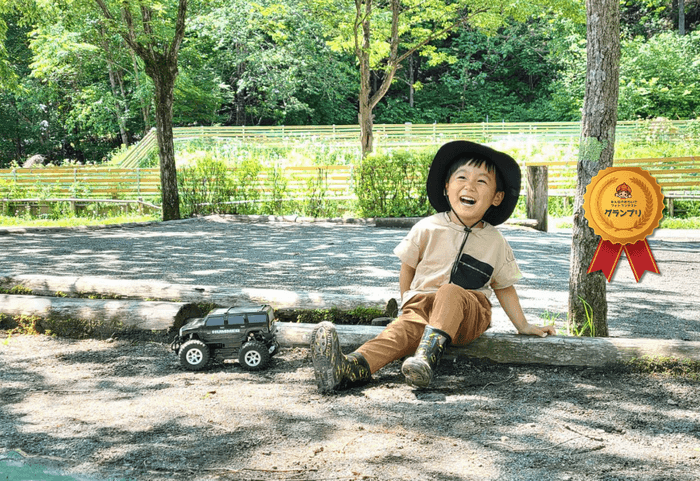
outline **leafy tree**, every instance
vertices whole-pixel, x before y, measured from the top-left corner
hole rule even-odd
[[[620,118],[627,120],[663,117],[674,119],[691,119],[700,116],[700,32],[696,31],[684,36],[680,36],[672,32],[665,32],[651,37],[648,41],[638,38],[624,42],[621,69],[620,106]]]
[[[492,36],[472,28],[463,28],[443,41],[436,44],[437,49],[455,60],[451,62],[430,67],[426,58],[413,63],[420,66],[414,74],[415,84],[419,86],[415,94],[414,109],[410,107],[403,85],[396,83],[386,95],[386,104],[379,103],[376,110],[377,121],[383,123],[400,123],[407,121],[422,123],[445,122],[520,121],[550,121],[559,119],[551,106],[551,86],[561,70],[557,35],[561,35],[550,18],[533,18],[525,22],[509,22]]]
[[[417,53],[429,58],[429,63],[436,64],[453,60],[450,56],[438,51],[432,42],[445,39],[450,33],[467,24],[492,33],[508,19],[523,21],[536,12],[555,6],[563,11],[571,12],[576,10],[575,2],[563,1],[544,2],[537,5],[503,0],[457,0],[450,2],[435,0],[391,0],[384,2],[373,0],[354,0],[354,6],[332,0],[313,2],[317,15],[325,20],[329,26],[333,39],[330,44],[336,49],[353,53],[358,62],[360,85],[358,100],[362,152],[364,156],[373,150],[373,112],[378,103],[387,93],[403,61]],[[372,87],[373,72],[378,72],[376,89]]]
[[[107,0],[94,0],[107,21],[108,28],[112,29],[120,34],[126,43],[143,62],[145,71],[153,82],[155,99],[155,114],[159,154],[162,196],[163,220],[171,220],[180,218],[173,135],[173,109],[175,82],[178,72],[178,55],[185,33],[188,0],[178,0],[176,8],[169,4],[158,1],[134,0],[120,0],[117,5],[108,5]],[[140,16],[140,21],[135,20],[135,15]]]
[[[331,52],[323,39],[322,26],[306,11],[298,0],[263,0],[253,3],[242,0],[212,2],[212,11],[192,19],[193,28],[197,36],[197,50],[207,56],[210,67],[216,71],[227,93],[221,110],[226,114],[225,123],[237,125],[347,123],[352,122],[352,115],[347,114],[353,107],[346,99],[352,95],[352,78],[347,66],[335,53]]]

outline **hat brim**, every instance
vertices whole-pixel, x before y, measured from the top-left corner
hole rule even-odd
[[[445,193],[446,174],[453,162],[457,159],[472,156],[482,157],[490,160],[497,168],[503,181],[504,198],[500,205],[489,208],[482,219],[493,225],[498,225],[506,221],[512,214],[516,206],[519,197],[521,184],[521,171],[516,161],[508,155],[483,145],[468,141],[454,141],[445,144],[439,149],[434,158],[428,174],[426,189],[429,201],[438,213],[452,210]]]

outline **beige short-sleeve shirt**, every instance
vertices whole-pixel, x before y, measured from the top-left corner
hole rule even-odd
[[[473,228],[459,257],[458,267],[453,271],[460,247],[465,237],[464,227],[451,221],[446,213],[437,213],[418,222],[394,250],[394,254],[398,256],[402,262],[414,268],[416,272],[409,290],[402,296],[402,306],[416,294],[436,292],[440,286],[452,282],[466,289],[481,291],[489,298],[492,291],[509,287],[522,277],[511,248],[501,233],[493,226],[485,222],[483,228]]]

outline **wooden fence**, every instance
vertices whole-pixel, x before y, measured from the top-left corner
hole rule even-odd
[[[0,169],[0,201],[4,202],[4,206],[41,199],[45,204],[49,199],[86,202],[90,199],[135,200],[159,203],[160,193],[159,169],[153,168],[63,167],[21,169]],[[673,214],[673,198],[685,198],[700,199],[700,157],[681,157],[677,158],[637,159],[622,159],[613,161],[615,166],[638,166],[650,172],[658,180],[664,194],[669,200],[669,213]],[[308,189],[309,184],[315,182],[322,183],[326,191],[336,198],[354,198],[353,167],[349,166],[310,166],[285,168],[283,174],[286,184],[285,195],[291,198],[300,198]],[[548,195],[573,196],[576,183],[576,161],[538,163],[530,162],[523,164],[523,194],[526,190],[528,167],[547,167],[547,188],[542,190]],[[271,195],[273,178],[268,170],[259,174],[257,189],[263,193],[263,197]]]
[[[418,146],[439,145],[450,140],[466,138],[478,142],[489,142],[517,139],[535,139],[554,143],[569,142],[580,137],[581,122],[500,123],[486,123],[440,124],[375,124],[373,130],[375,144],[380,147],[395,146]],[[264,146],[290,146],[301,142],[320,143],[359,149],[360,130],[358,125],[332,125],[328,126],[247,126],[177,127],[172,130],[175,142],[197,139],[222,140]],[[680,142],[690,134],[691,121],[662,121],[627,121],[618,123],[616,133],[617,139],[638,140],[661,139]],[[137,168],[157,147],[155,130],[151,130],[140,142],[132,146],[119,165],[126,168]]]

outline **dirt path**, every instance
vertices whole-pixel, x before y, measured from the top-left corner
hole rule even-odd
[[[397,364],[387,367],[367,386],[331,396],[318,395],[306,349],[283,349],[266,372],[248,373],[235,364],[218,365],[203,373],[183,372],[166,344],[157,340],[74,341],[37,336],[12,336],[0,332],[0,479],[20,480],[9,466],[20,457],[26,464],[33,460],[75,476],[43,479],[194,480],[565,480],[594,480],[687,481],[700,479],[700,382],[591,370],[479,364],[462,360],[445,360],[433,389],[418,392],[405,385]]]

